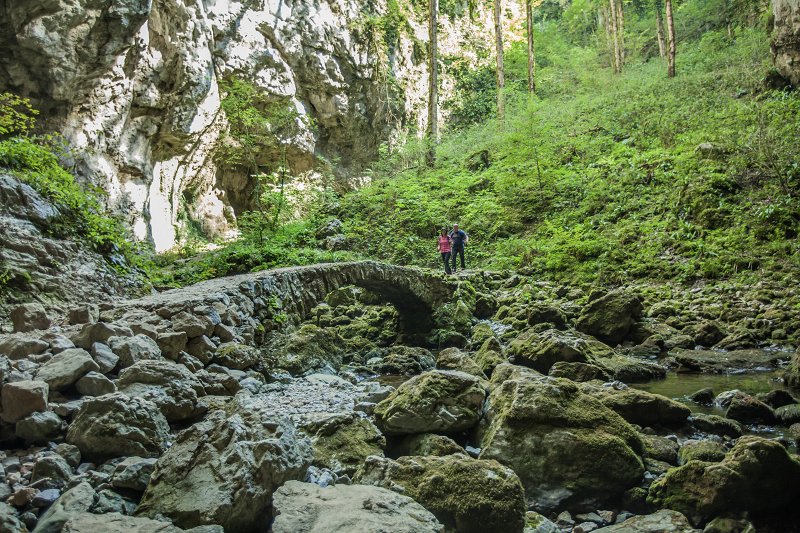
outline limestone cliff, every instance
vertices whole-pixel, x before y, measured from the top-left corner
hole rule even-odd
[[[772,0],[772,4],[774,19],[774,37],[772,47],[775,64],[781,75],[795,87],[800,87],[800,0]]]
[[[157,250],[167,249],[176,243],[176,225],[183,214],[199,222],[209,235],[223,234],[233,226],[236,213],[248,207],[251,184],[248,175],[218,168],[213,151],[228,126],[221,104],[220,79],[233,75],[249,80],[276,98],[288,98],[300,114],[313,118],[314,130],[307,127],[292,139],[288,157],[295,172],[310,172],[321,159],[338,162],[341,176],[353,178],[400,126],[426,124],[426,22],[417,22],[409,2],[390,2],[403,16],[396,41],[385,47],[385,38],[370,33],[370,22],[387,14],[387,0],[54,0],[0,0],[0,90],[8,90],[30,97],[42,111],[40,123],[50,131],[61,131],[74,148],[74,161],[81,177],[106,189],[110,208],[126,216],[137,237],[151,241]],[[464,23],[465,15],[442,18],[441,53],[466,55],[490,46],[490,13],[479,12],[477,25]]]

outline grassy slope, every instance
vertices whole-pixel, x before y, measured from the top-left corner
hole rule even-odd
[[[546,67],[539,69],[540,94],[533,98],[518,94],[503,128],[493,120],[446,136],[439,149],[436,168],[419,167],[397,173],[385,162],[382,171],[393,175],[345,197],[338,212],[357,253],[405,264],[435,265],[433,228],[457,221],[472,235],[468,253],[472,264],[492,268],[526,267],[553,278],[612,281],[635,278],[684,279],[728,277],[746,272],[793,270],[800,266],[796,235],[800,218],[798,201],[800,118],[800,96],[764,92],[762,82],[769,65],[767,34],[758,30],[742,30],[733,41],[724,34],[711,32],[679,49],[679,77],[668,80],[661,60],[630,64],[620,77],[603,67],[594,48],[568,47],[552,28],[539,37]],[[487,170],[468,171],[470,156],[487,149],[492,162]],[[521,77],[525,57],[518,48],[510,54],[511,75]],[[414,162],[416,154],[405,154],[394,159]],[[713,150],[697,149],[703,143],[712,143]]]

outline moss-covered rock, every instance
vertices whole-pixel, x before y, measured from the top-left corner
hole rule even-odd
[[[496,368],[491,381],[491,391],[487,404],[487,424],[481,428],[481,458],[494,459],[513,468],[523,482],[529,502],[538,510],[552,510],[566,506],[589,507],[613,497],[640,481],[644,470],[640,456],[644,451],[644,444],[634,429],[620,416],[597,399],[581,391],[578,385],[568,380],[548,377],[515,365],[505,364]]]
[[[551,303],[542,302],[538,302],[528,306],[526,310],[528,324],[533,325],[547,323],[558,329],[566,327],[567,320],[563,311],[555,305]]]
[[[278,367],[285,369],[294,375],[300,375],[327,367],[336,370],[341,366],[345,347],[344,341],[334,330],[327,328],[321,328],[312,324],[305,324],[296,331],[277,341],[278,346],[274,348],[277,358]]]
[[[777,419],[782,425],[791,426],[792,424],[800,422],[800,404],[791,404],[780,407],[774,411]]]
[[[588,301],[576,323],[576,329],[593,336],[608,344],[615,345],[621,343],[626,337],[632,326],[641,316],[643,308],[639,297],[621,290],[616,290],[603,295],[595,294],[590,296]]]
[[[642,439],[645,445],[645,457],[653,459],[667,463],[671,465],[677,465],[678,461],[678,453],[679,447],[678,443],[668,438],[654,435],[642,435]]]
[[[367,367],[372,371],[378,374],[399,375],[413,376],[434,368],[435,364],[435,359],[431,352],[424,348],[401,346],[394,346],[384,349],[376,350],[367,354]]]
[[[649,502],[660,507],[672,509],[683,513],[696,525],[702,525],[714,517],[740,513],[744,511],[755,513],[762,512],[778,513],[791,511],[788,507],[800,496],[800,463],[790,457],[785,448],[776,442],[753,436],[741,437],[722,462],[714,463],[691,461],[680,467],[671,470],[651,485],[648,496]]]
[[[681,403],[664,396],[632,388],[626,388],[620,389],[612,387],[600,386],[595,383],[581,383],[581,389],[586,393],[595,397],[605,405],[621,415],[626,421],[643,426],[657,426],[674,427],[683,425],[687,420],[691,412],[689,408]]]
[[[479,350],[475,353],[474,357],[476,362],[482,371],[488,376],[491,374],[495,367],[508,361],[507,357],[503,356],[502,346],[495,337],[486,339]]]
[[[448,437],[431,433],[423,433],[425,434],[412,435],[405,437],[399,445],[398,455],[411,456],[441,456],[450,455],[454,453],[464,453],[464,448]]]
[[[376,406],[374,412],[377,426],[387,434],[395,435],[434,432],[460,432],[474,427],[480,419],[486,390],[482,380],[465,372],[433,370],[414,377],[402,384],[385,399]]]
[[[744,430],[743,426],[739,422],[716,415],[701,413],[694,413],[691,418],[691,422],[696,429],[702,432],[727,437],[736,438],[742,435]]]
[[[214,353],[213,362],[232,369],[244,370],[253,366],[259,359],[260,355],[257,349],[247,345],[233,342],[221,344]]]
[[[485,375],[479,365],[469,356],[457,348],[447,348],[439,353],[437,357],[436,368],[443,370],[455,370],[465,372],[485,379]]]
[[[609,381],[613,378],[607,371],[600,367],[590,363],[570,362],[558,361],[550,369],[548,374],[552,377],[566,378],[578,382],[583,382],[595,380],[605,381]]]
[[[494,338],[495,336],[494,332],[488,322],[480,322],[473,326],[470,338],[470,342],[473,347],[481,346],[487,339]]]
[[[770,424],[775,422],[775,414],[771,407],[751,396],[741,392],[737,392],[737,394],[733,395],[725,413],[726,417],[740,422],[744,424]]]
[[[800,351],[797,351],[784,372],[783,379],[785,384],[792,389],[800,389]]]
[[[313,465],[322,468],[327,468],[340,475],[345,474],[352,476],[368,456],[375,455],[383,455],[383,450],[386,445],[386,441],[382,434],[372,422],[357,413],[343,413],[339,414],[326,415],[308,422],[302,426],[303,431],[310,435],[313,449]]]
[[[681,464],[685,464],[693,460],[708,462],[719,462],[723,460],[728,450],[725,446],[718,442],[707,440],[687,440],[681,447],[678,453],[679,459]]]
[[[401,487],[403,494],[409,496],[433,513],[449,532],[470,533],[482,533],[487,531],[522,532],[525,518],[525,504],[522,485],[514,472],[495,461],[477,460],[461,454],[438,457],[401,457],[396,461],[375,457],[369,457],[357,479],[359,483],[371,484],[396,489]]]

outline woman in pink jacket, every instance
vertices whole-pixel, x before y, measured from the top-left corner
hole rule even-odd
[[[451,252],[451,242],[446,229],[442,227],[438,241],[438,249],[442,257],[444,264],[446,274],[451,274],[450,260]]]

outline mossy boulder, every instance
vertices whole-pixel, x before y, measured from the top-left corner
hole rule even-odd
[[[552,377],[566,378],[578,382],[583,382],[595,380],[605,381],[609,381],[613,378],[606,370],[596,365],[590,363],[570,362],[559,361],[555,363],[550,369],[548,374]]]
[[[369,457],[356,481],[360,483],[376,485],[397,490],[417,501],[436,516],[448,532],[471,533],[482,533],[488,531],[523,532],[526,511],[523,489],[518,476],[510,469],[495,461],[474,459],[462,454],[444,456],[402,457],[395,461],[377,457]]]
[[[536,510],[547,511],[567,507],[590,508],[618,495],[641,480],[644,470],[640,456],[644,453],[644,444],[632,426],[598,399],[581,391],[580,387],[572,381],[545,376],[515,365],[505,364],[496,368],[491,380],[491,391],[487,404],[486,424],[481,426],[481,459],[494,459],[514,469],[522,480],[529,502]]]
[[[374,412],[377,426],[387,434],[396,435],[435,432],[453,433],[463,431],[474,427],[480,419],[484,400],[486,396],[486,390],[483,380],[464,372],[454,371],[433,370],[414,377],[402,384],[375,407]]]
[[[800,351],[798,351],[793,356],[783,375],[784,384],[793,389],[800,389]]]
[[[437,356],[436,367],[442,370],[455,370],[465,372],[485,379],[485,375],[479,365],[468,355],[457,348],[453,347],[441,351]]]
[[[567,320],[566,316],[562,310],[552,303],[541,302],[537,302],[528,306],[526,310],[527,320],[531,326],[544,323],[551,324],[558,329],[566,328]]]
[[[279,340],[275,351],[277,355],[277,366],[287,370],[294,375],[301,375],[327,367],[335,371],[341,366],[345,345],[344,341],[334,330],[327,328],[321,328],[312,324],[305,324],[296,331]]]
[[[679,447],[678,443],[668,438],[655,435],[642,435],[642,439],[645,445],[645,456],[649,458],[667,463],[671,465],[677,465],[678,461],[678,453]]]
[[[724,436],[733,438],[737,438],[743,434],[744,430],[743,426],[739,422],[716,415],[701,413],[694,413],[690,420],[693,426],[699,431],[720,436]]]
[[[671,470],[663,477],[655,481],[649,489],[648,500],[653,505],[678,511],[684,514],[697,526],[701,526],[714,517],[748,512],[755,513],[765,512],[777,514],[788,511],[800,495],[800,463],[791,457],[780,443],[753,436],[746,436],[739,439],[721,463],[711,463],[700,461],[691,461],[680,467]]]
[[[615,345],[624,341],[635,322],[641,317],[643,308],[641,301],[638,296],[622,290],[616,290],[603,295],[597,293],[590,295],[589,300],[583,309],[575,325],[576,329],[593,336],[608,344]]]
[[[496,338],[492,337],[485,340],[480,349],[475,353],[474,358],[481,370],[488,376],[491,374],[495,367],[503,363],[507,363],[508,359],[503,354],[503,350],[499,341]]]
[[[488,322],[480,322],[473,326],[470,338],[471,345],[476,347],[482,345],[487,339],[494,338],[495,336],[494,332]]]
[[[401,346],[393,346],[388,348],[375,350],[367,354],[367,367],[372,371],[378,374],[399,375],[413,376],[434,368],[435,364],[435,359],[432,353],[425,348]]]
[[[725,446],[718,442],[709,440],[687,440],[681,447],[678,453],[681,465],[693,460],[708,462],[719,462],[723,460],[728,450]]]
[[[450,455],[454,453],[464,453],[464,448],[448,437],[431,433],[424,433],[426,434],[411,435],[404,438],[401,442],[398,448],[398,455],[407,456],[441,456]]]
[[[620,415],[628,422],[644,426],[656,426],[675,427],[683,425],[687,420],[691,412],[689,408],[681,403],[664,396],[632,388],[621,388],[601,386],[596,383],[582,383],[581,388],[584,392],[593,396]]]
[[[251,367],[257,363],[260,357],[260,353],[256,348],[243,344],[232,342],[220,344],[213,356],[213,362],[232,369],[244,370]]]
[[[791,404],[780,407],[775,410],[775,416],[780,423],[785,426],[791,426],[792,424],[800,422],[800,404]]]
[[[731,398],[725,414],[726,417],[740,422],[744,424],[770,424],[776,422],[775,414],[772,408],[766,404],[749,395],[739,391],[731,397]]]
[[[311,437],[313,453],[313,465],[322,468],[328,468],[339,475],[346,474],[352,476],[369,455],[382,455],[386,444],[385,438],[372,422],[358,413],[352,413],[324,414],[305,423],[301,429]]]

